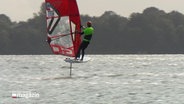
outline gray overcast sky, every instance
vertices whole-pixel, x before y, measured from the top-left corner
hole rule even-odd
[[[91,16],[99,16],[104,13],[104,12],[109,10],[114,11],[118,14],[122,15],[123,16],[128,17],[131,13],[135,12],[139,12],[141,13],[145,8],[150,7],[156,7],[167,12],[174,10],[178,11],[184,14],[184,0],[77,0],[79,8],[81,14],[87,14]],[[5,14],[10,17],[12,21],[24,21],[28,19],[33,17],[33,13],[37,13],[40,9],[41,3],[45,1],[43,0],[2,0],[0,4],[0,12],[1,14]]]

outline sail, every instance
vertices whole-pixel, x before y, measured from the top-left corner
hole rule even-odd
[[[59,54],[74,57],[76,54],[78,50],[79,46],[81,42],[81,36],[79,33],[81,30],[80,26],[81,28],[80,22],[81,24],[80,17],[78,7],[76,1],[77,0],[45,0],[46,4],[46,10],[47,28],[47,33],[49,44],[54,54]]]

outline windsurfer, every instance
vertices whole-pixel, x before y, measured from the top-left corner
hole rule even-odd
[[[81,44],[80,45],[80,46],[76,55],[75,59],[79,59],[80,58],[81,50],[82,52],[81,62],[83,59],[85,54],[85,50],[88,46],[91,40],[92,36],[94,32],[94,28],[92,26],[92,22],[90,21],[87,22],[87,26],[88,27],[84,28],[83,32],[79,33],[82,35],[84,34],[84,36]]]

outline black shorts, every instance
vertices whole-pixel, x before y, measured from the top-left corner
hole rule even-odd
[[[80,49],[84,50],[88,47],[89,43],[90,42],[83,41],[81,44]]]

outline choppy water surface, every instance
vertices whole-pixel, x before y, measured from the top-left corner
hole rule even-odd
[[[65,57],[53,55],[19,55],[21,56],[12,55],[8,56],[4,55],[5,56],[0,56],[0,104],[184,104],[184,55],[88,55],[93,59],[87,63],[73,64],[72,77],[69,77],[69,63],[64,62]],[[12,91],[22,91],[35,92],[39,94],[39,97],[21,98],[12,98]]]

